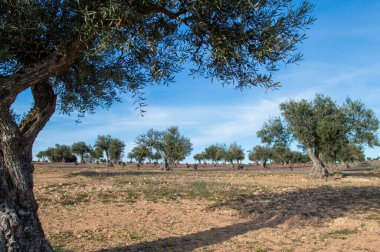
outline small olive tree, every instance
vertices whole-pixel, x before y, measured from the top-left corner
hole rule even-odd
[[[227,160],[232,166],[233,169],[235,167],[234,163],[235,159],[238,165],[240,161],[244,160],[245,156],[245,154],[243,148],[235,143],[232,143],[228,148],[226,151],[225,156],[225,160]]]
[[[84,162],[85,153],[86,154],[90,153],[91,149],[85,142],[81,141],[82,142],[77,142],[73,144],[72,144],[71,148],[72,152],[80,157],[81,162]]]
[[[252,161],[258,163],[260,162],[263,168],[266,168],[268,160],[270,160],[272,155],[272,151],[270,147],[262,146],[255,146],[250,152],[249,150],[249,154],[248,158]]]
[[[192,149],[192,144],[189,138],[187,138],[181,135],[177,127],[170,127],[164,131],[159,131],[151,129],[145,134],[140,135],[136,139],[136,143],[138,147],[144,145],[151,149],[151,153],[154,150],[158,152],[161,156],[164,162],[164,168],[166,171],[171,170],[170,164],[171,165],[186,158],[191,153]]]

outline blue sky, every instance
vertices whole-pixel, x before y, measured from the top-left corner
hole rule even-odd
[[[151,128],[163,130],[170,126],[178,126],[182,134],[192,139],[194,149],[192,155],[185,161],[193,162],[192,156],[211,144],[236,142],[247,151],[261,142],[256,137],[257,130],[271,117],[280,115],[278,104],[291,98],[298,99],[302,98],[311,99],[317,93],[327,94],[339,103],[343,102],[347,96],[362,101],[380,117],[380,8],[380,0],[314,0],[316,7],[314,11],[317,21],[307,32],[308,39],[298,47],[305,59],[298,64],[285,66],[274,77],[281,82],[282,87],[274,91],[257,88],[241,91],[236,90],[231,87],[223,87],[216,82],[211,83],[210,79],[197,78],[193,79],[186,70],[177,75],[175,82],[168,86],[150,86],[144,91],[148,106],[143,118],[136,110],[130,95],[123,96],[123,103],[116,104],[108,110],[99,110],[93,115],[86,116],[79,125],[74,122],[78,118],[61,115],[57,111],[44,129],[39,135],[34,145],[34,154],[56,144],[71,144],[78,141],[84,141],[93,145],[98,134],[107,134],[125,141],[127,154],[133,147],[135,137]],[[30,93],[20,95],[14,106],[16,111],[25,111],[31,103]],[[367,149],[366,155],[372,157],[380,156],[380,148]]]

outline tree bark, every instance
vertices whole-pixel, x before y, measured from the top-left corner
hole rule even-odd
[[[172,170],[169,164],[169,162],[168,158],[163,151],[159,150],[159,152],[163,160],[163,164],[165,166],[161,168],[163,169],[161,170],[168,171]]]
[[[32,109],[22,122],[18,126],[14,121],[9,111],[10,104],[4,103],[0,104],[0,206],[0,251],[53,251],[45,236],[37,214],[38,206],[33,193],[33,181],[32,148],[35,138],[55,111],[56,98],[49,82],[45,81],[32,88],[32,93],[35,101]]]
[[[309,156],[313,163],[313,165],[310,175],[312,178],[316,178],[318,179],[327,177],[329,173],[324,164],[322,160],[318,157],[322,156],[317,154],[319,153],[315,153],[312,148],[308,147],[307,148],[307,152]]]
[[[263,168],[265,169],[267,166],[267,160],[263,160],[262,165]]]

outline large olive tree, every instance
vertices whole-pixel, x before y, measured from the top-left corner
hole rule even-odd
[[[228,1],[210,0],[63,0],[59,1],[43,0],[1,0],[0,5],[0,204],[0,251],[52,251],[51,245],[46,240],[37,215],[38,205],[33,194],[32,146],[37,136],[57,108],[64,113],[78,112],[82,114],[93,111],[98,107],[108,107],[115,101],[120,100],[119,93],[132,93],[140,106],[144,106],[140,91],[146,84],[170,82],[186,61],[191,62],[191,73],[214,78],[225,84],[231,84],[239,88],[257,86],[272,87],[278,84],[271,76],[281,63],[293,63],[302,57],[295,50],[297,44],[305,38],[304,31],[314,20],[310,15],[313,6],[306,1],[286,0],[232,0]],[[18,95],[27,90],[31,90],[34,102],[28,114],[18,123],[13,119],[11,107]]]
[[[311,176],[317,178],[323,178],[329,174],[324,162],[328,157],[336,159],[338,156],[347,151],[347,145],[355,146],[356,150],[365,144],[371,147],[379,144],[377,136],[377,131],[379,127],[379,122],[374,113],[371,109],[366,108],[362,102],[349,99],[343,104],[339,105],[328,96],[317,94],[313,100],[309,101],[304,99],[300,100],[290,100],[280,104],[280,109],[292,135],[306,150],[313,163],[313,168],[311,172]],[[343,162],[348,158],[341,157]]]

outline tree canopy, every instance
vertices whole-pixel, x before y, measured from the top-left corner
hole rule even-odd
[[[87,154],[91,152],[91,149],[85,142],[81,141],[79,142],[74,143],[71,147],[72,152],[80,157],[81,162],[85,162],[84,161],[85,154]]]
[[[95,152],[92,154],[99,157],[100,158],[105,153],[107,164],[110,160],[117,163],[122,158],[124,153],[125,143],[120,140],[116,138],[113,138],[109,135],[99,135],[95,143]]]
[[[38,158],[45,158],[45,157],[50,160],[48,161],[55,162],[75,162],[77,161],[77,157],[73,154],[71,147],[67,145],[56,144],[55,147],[50,147],[48,148],[44,151],[40,151],[37,155]]]
[[[238,163],[243,160],[244,160],[245,156],[244,151],[242,148],[242,147],[235,143],[232,143],[228,148],[226,151],[225,156],[225,160],[229,161],[232,166],[234,167],[234,165],[233,161],[237,160],[235,161]]]
[[[169,165],[172,165],[184,159],[191,154],[192,148],[192,144],[189,138],[182,136],[179,131],[178,127],[170,127],[164,131],[159,131],[151,129],[145,134],[140,135],[136,138],[136,142],[137,146],[146,146],[150,148],[151,154],[155,150],[160,154],[165,166],[165,170],[169,170],[171,169]]]
[[[135,160],[139,163],[142,163],[146,158],[150,158],[152,157],[152,153],[150,149],[146,146],[148,145],[140,144],[142,145],[136,146],[128,153],[128,158],[133,159],[137,159]]]
[[[291,134],[306,150],[314,164],[314,168],[312,174],[315,177],[324,177],[328,172],[324,164],[324,160],[331,159],[336,160],[343,157],[343,153],[347,152],[348,145],[357,150],[360,146],[367,145],[371,147],[379,144],[377,136],[377,131],[379,127],[379,122],[372,110],[365,107],[363,103],[359,101],[353,101],[348,98],[343,105],[339,105],[328,96],[317,94],[311,102],[304,99],[298,101],[290,100],[279,105],[284,119]]]
[[[50,78],[51,84],[58,96],[60,109],[67,113],[77,110],[81,112],[92,111],[98,106],[109,106],[116,99],[118,93],[131,91],[139,97],[139,89],[150,83],[166,83],[173,80],[173,74],[180,70],[185,61],[193,62],[191,72],[208,77],[214,77],[226,84],[232,84],[239,88],[258,86],[272,87],[279,84],[272,79],[272,74],[282,63],[292,63],[301,59],[301,55],[296,50],[296,45],[305,39],[304,30],[310,26],[314,20],[310,13],[313,6],[306,1],[301,1],[298,6],[291,1],[193,1],[150,0],[146,1],[121,1],[67,0],[63,1],[1,1],[0,6],[0,93],[12,102],[13,97],[24,90]]]
[[[256,162],[261,162],[261,165],[264,167],[262,168],[266,168],[268,160],[271,159],[272,153],[272,152],[271,148],[264,146],[256,146],[250,151],[249,152],[249,157],[248,155],[249,160]]]

